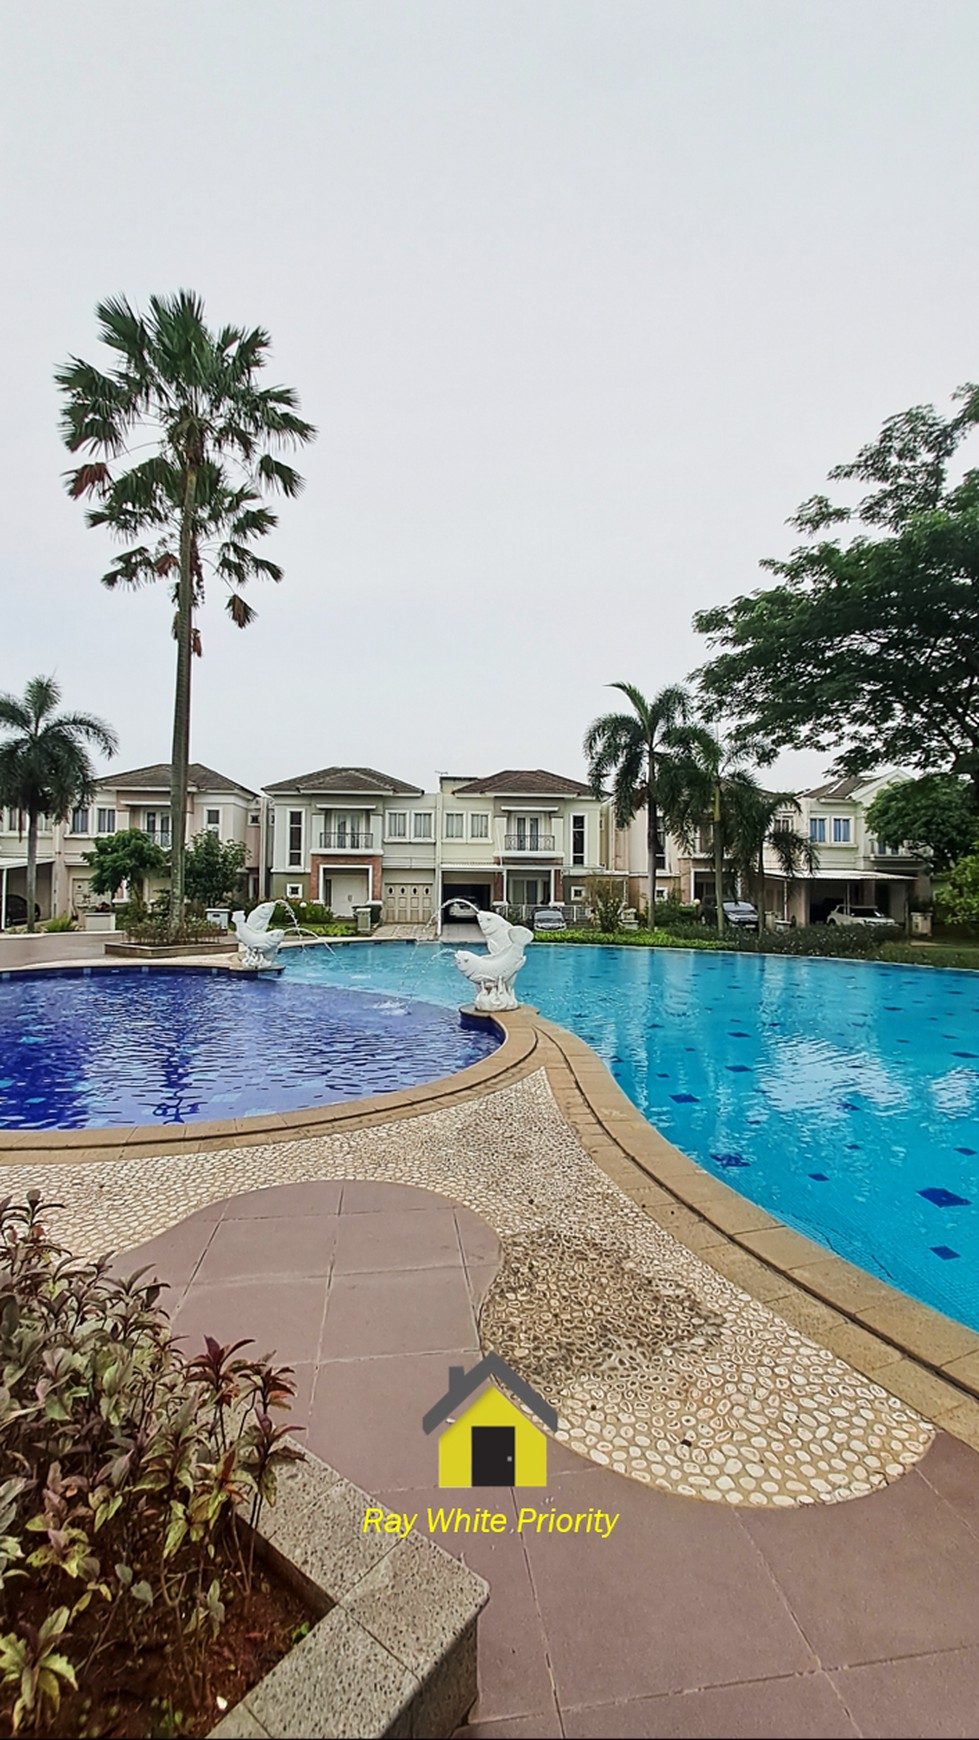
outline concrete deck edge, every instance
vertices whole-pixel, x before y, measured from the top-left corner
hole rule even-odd
[[[796,1232],[710,1174],[669,1142],[628,1099],[597,1054],[579,1037],[526,1009],[540,1038],[540,1055],[560,1108],[593,1158],[634,1201],[683,1243],[778,1314],[950,1432],[979,1449],[979,1335]],[[512,1018],[505,1013],[496,1018],[505,1026]]]
[[[368,1507],[385,1512],[369,1495],[308,1451],[301,1461],[288,1466],[279,1477],[277,1503],[265,1512],[258,1532],[265,1557],[322,1614],[310,1631],[211,1731],[210,1740],[243,1740],[250,1735],[277,1740],[304,1733],[416,1738],[450,1736],[465,1719],[477,1696],[476,1627],[490,1594],[485,1581],[431,1540],[368,1532],[365,1521]]]

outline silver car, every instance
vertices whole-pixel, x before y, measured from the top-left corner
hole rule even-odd
[[[876,906],[866,905],[859,905],[850,907],[838,906],[829,913],[826,922],[837,926],[862,926],[871,927],[884,926],[889,927],[893,925],[894,921],[880,912]]]

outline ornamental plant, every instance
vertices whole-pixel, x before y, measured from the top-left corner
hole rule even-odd
[[[49,1205],[33,1190],[24,1203],[0,1202],[0,1529],[0,1732],[50,1734],[66,1694],[96,1698],[107,1660],[117,1683],[140,1682],[148,1658],[165,1656],[171,1693],[182,1708],[199,1709],[208,1692],[209,1652],[232,1606],[252,1599],[254,1534],[265,1504],[275,1502],[278,1469],[301,1454],[289,1437],[297,1428],[273,1421],[295,1393],[291,1369],[243,1356],[244,1340],[225,1347],[209,1337],[201,1354],[189,1359],[173,1342],[157,1282],[113,1272],[108,1255],[93,1262],[76,1260],[48,1231]]]

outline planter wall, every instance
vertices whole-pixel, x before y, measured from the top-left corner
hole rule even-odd
[[[320,1616],[309,1633],[212,1731],[209,1740],[374,1740],[442,1740],[463,1723],[476,1698],[476,1623],[490,1593],[485,1582],[423,1535],[401,1537],[364,1532],[365,1511],[377,1501],[307,1452],[304,1461],[287,1468],[280,1477],[278,1503],[262,1519],[259,1548],[281,1576],[296,1587]]]

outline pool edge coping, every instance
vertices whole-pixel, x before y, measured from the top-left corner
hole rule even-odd
[[[596,1052],[575,1034],[527,1010],[543,1043],[541,1059],[560,1110],[594,1160],[631,1199],[682,1243],[757,1300],[947,1431],[979,1449],[979,1334],[806,1238],[728,1186],[675,1146],[631,1103]]]

